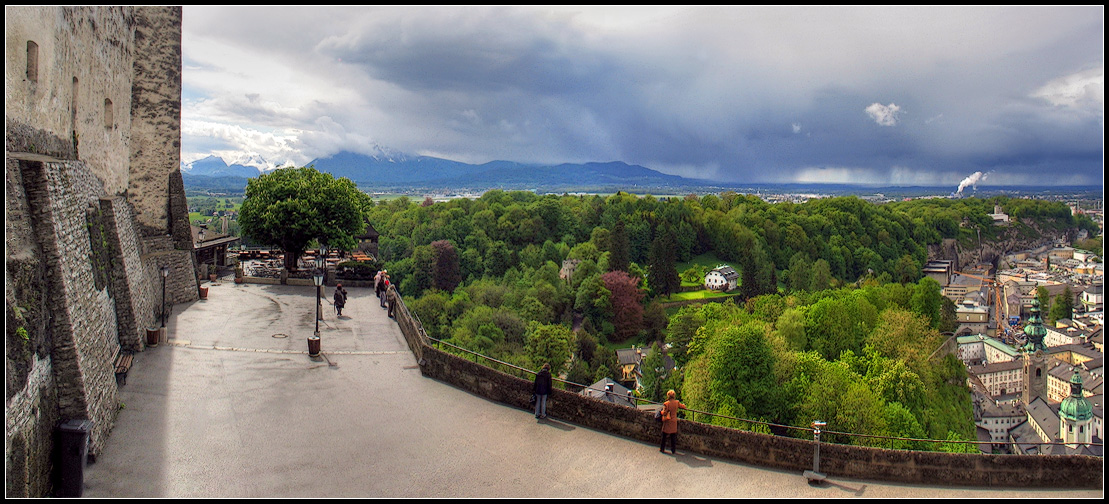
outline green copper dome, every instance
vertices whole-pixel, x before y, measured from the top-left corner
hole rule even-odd
[[[1092,418],[1092,403],[1082,394],[1083,384],[1080,374],[1076,371],[1070,380],[1071,386],[1071,395],[1062,401],[1059,412],[1061,416],[1074,421],[1084,421]]]
[[[1037,350],[1047,350],[1043,342],[1047,332],[1042,323],[1038,299],[1033,298],[1030,310],[1030,314],[1028,324],[1024,327],[1024,331],[1026,338],[1026,342],[1022,349],[1028,352],[1034,352]]]

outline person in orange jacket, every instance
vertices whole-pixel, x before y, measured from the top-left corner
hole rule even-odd
[[[668,435],[670,440],[672,454],[676,454],[676,435],[678,431],[677,424],[678,419],[677,414],[679,408],[686,409],[686,406],[676,399],[676,394],[674,390],[667,390],[667,401],[663,404],[662,415],[662,437],[660,447],[660,452],[665,453],[665,446]]]

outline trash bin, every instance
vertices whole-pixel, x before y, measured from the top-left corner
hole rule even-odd
[[[56,450],[57,456],[55,470],[56,479],[55,492],[56,497],[81,497],[83,493],[83,477],[87,462],[89,439],[92,422],[88,420],[77,419],[67,421],[59,425],[56,431]]]

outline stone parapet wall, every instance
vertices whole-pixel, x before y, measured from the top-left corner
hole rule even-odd
[[[832,477],[888,481],[923,485],[1068,488],[1100,488],[1103,481],[1102,459],[1096,457],[962,454],[883,449],[822,443],[820,447],[820,472]],[[679,419],[679,444],[690,452],[776,469],[802,473],[813,468],[815,441],[738,430]],[[397,321],[425,376],[447,383],[483,397],[528,411],[533,383],[432,347],[402,302],[395,311]],[[653,444],[659,443],[660,429],[651,412],[613,404],[557,389],[552,391],[548,404],[548,414],[560,420]],[[399,299],[390,291],[391,299]]]
[[[429,347],[429,342],[424,331],[417,318],[412,315],[397,292],[395,287],[391,286],[385,293],[387,302],[393,305],[394,318],[397,322],[408,345],[413,354],[422,368],[425,364],[423,357],[424,349]]]

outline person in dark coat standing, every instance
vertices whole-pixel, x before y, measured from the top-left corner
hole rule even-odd
[[[384,270],[379,270],[375,276],[374,283],[375,293],[380,300],[382,294],[382,285],[384,276],[387,272]]]
[[[665,453],[665,446],[668,435],[670,439],[671,449],[671,454],[676,454],[676,435],[678,431],[677,424],[678,419],[677,414],[679,408],[686,409],[686,405],[679,402],[676,398],[676,394],[674,390],[667,390],[667,401],[663,404],[662,415],[662,438],[660,446],[660,452]]]
[[[342,316],[341,312],[345,304],[346,299],[347,295],[347,291],[342,287],[342,284],[337,284],[334,294],[333,298],[335,307],[337,311],[337,316]]]
[[[542,367],[541,371],[536,374],[534,385],[534,393],[536,397],[535,406],[535,415],[537,419],[546,418],[546,407],[548,396],[551,390],[552,380],[549,363],[545,363]]]

